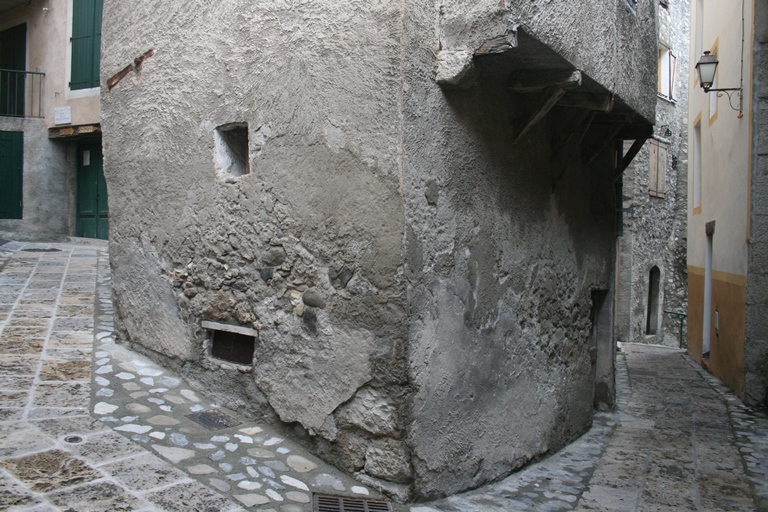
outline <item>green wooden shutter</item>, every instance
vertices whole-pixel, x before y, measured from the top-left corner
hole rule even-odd
[[[74,90],[95,87],[99,86],[101,29],[103,0],[73,0],[73,14],[71,74],[70,88]]]
[[[4,132],[0,131],[0,219],[21,219],[23,210],[22,200],[23,188],[23,132]]]

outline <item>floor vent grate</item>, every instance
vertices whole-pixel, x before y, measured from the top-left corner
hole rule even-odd
[[[56,248],[26,248],[21,250],[21,252],[37,252],[41,253],[54,252],[61,252],[61,250]]]
[[[210,410],[193,413],[185,416],[201,425],[209,430],[218,430],[235,426],[240,425],[241,422],[219,411]]]
[[[313,494],[313,512],[393,512],[389,501],[382,499],[365,499],[354,497],[319,494]]]

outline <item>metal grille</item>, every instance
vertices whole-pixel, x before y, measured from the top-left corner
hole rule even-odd
[[[393,512],[389,501],[382,499],[366,499],[354,497],[341,496],[318,494],[313,494],[313,512]]]
[[[209,410],[186,415],[186,417],[196,422],[209,430],[218,430],[235,426],[240,425],[241,422],[219,411]]]
[[[26,248],[21,250],[23,251],[21,252],[38,252],[42,253],[47,252],[61,252],[61,250],[60,249],[52,248]]]

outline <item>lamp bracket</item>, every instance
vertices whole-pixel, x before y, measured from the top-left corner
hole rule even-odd
[[[714,92],[716,93],[717,97],[727,96],[729,101],[729,105],[733,110],[738,111],[741,118],[742,108],[742,88],[703,88],[705,93]],[[732,95],[736,93],[738,100],[738,107],[734,107]]]

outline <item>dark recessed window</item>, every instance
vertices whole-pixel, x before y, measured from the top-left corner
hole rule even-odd
[[[238,177],[250,173],[248,133],[248,127],[246,123],[233,123],[220,126],[215,130],[215,161],[217,173],[222,177]]]
[[[252,365],[255,345],[255,337],[231,332],[215,330],[211,332],[213,336],[211,354],[213,357],[238,364],[247,365]]]

